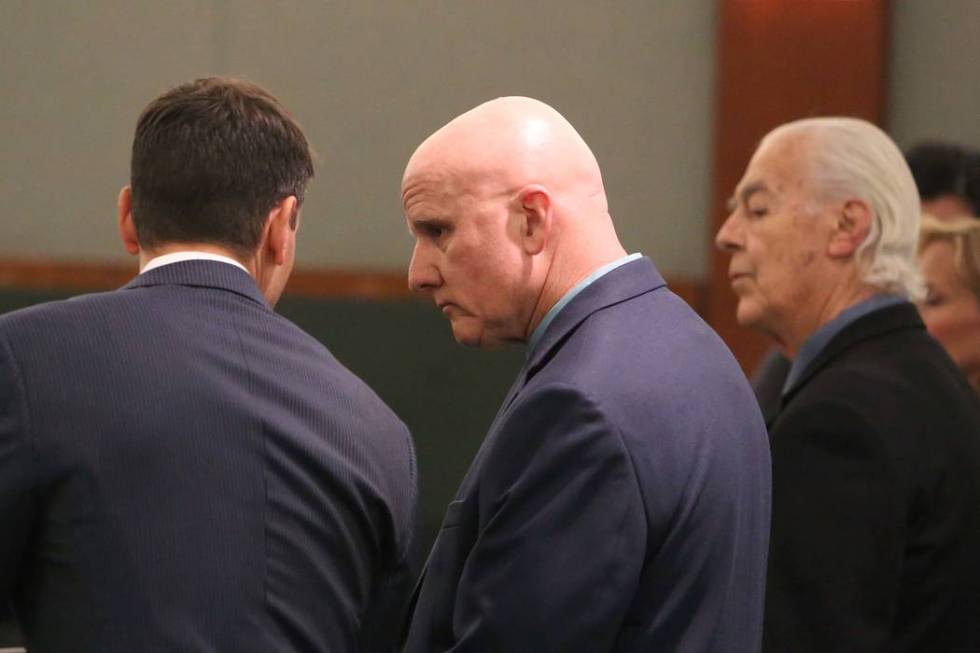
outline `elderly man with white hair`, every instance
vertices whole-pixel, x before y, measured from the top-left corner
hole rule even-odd
[[[773,509],[764,635],[765,651],[980,651],[980,408],[967,383],[940,345],[927,334],[911,300],[921,295],[921,281],[915,263],[920,207],[915,184],[900,151],[883,132],[869,123],[851,118],[816,118],[785,124],[764,137],[736,190],[731,214],[717,235],[717,245],[732,254],[729,271],[740,324],[766,332],[793,362],[783,393],[780,412],[768,418],[773,464]]]

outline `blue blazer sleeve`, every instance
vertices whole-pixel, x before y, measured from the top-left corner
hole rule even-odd
[[[397,502],[395,533],[396,540],[394,553],[372,592],[367,612],[362,621],[360,648],[361,653],[390,653],[398,649],[401,625],[404,621],[413,584],[419,572],[416,546],[418,536],[419,514],[417,479],[417,465],[413,440],[406,429],[404,435],[408,457],[408,467],[404,476],[405,482],[399,485],[400,495],[393,497]]]
[[[522,395],[490,444],[478,493],[481,530],[460,577],[453,628],[458,639],[452,651],[611,651],[639,578],[646,544],[646,524],[639,488],[629,456],[613,423],[590,397],[570,386],[555,384]]]

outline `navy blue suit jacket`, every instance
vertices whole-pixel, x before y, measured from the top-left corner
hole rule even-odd
[[[413,613],[406,634],[406,651],[503,652],[602,651],[753,652],[760,647],[770,507],[770,461],[765,426],[748,383],[727,348],[682,300],[670,292],[648,258],[615,269],[581,292],[557,315],[518,377],[448,510],[413,600]]]
[[[372,391],[335,360],[323,346],[269,308],[250,275],[221,262],[192,261],[168,265],[139,276],[123,289],[25,309],[0,318],[0,605],[12,597],[31,652],[266,651],[343,651],[391,649],[397,626],[388,623],[410,591],[408,561],[416,493],[414,452],[407,429]]]

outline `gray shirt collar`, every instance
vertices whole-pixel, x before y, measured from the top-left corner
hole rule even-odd
[[[548,327],[562,309],[576,296],[601,277],[617,268],[641,257],[642,253],[633,253],[598,268],[567,292],[546,314],[542,320],[534,330],[528,342],[526,357],[530,358]]]
[[[875,295],[846,309],[816,331],[803,343],[798,354],[794,360],[782,389],[782,394],[786,395],[799,379],[803,372],[816,358],[832,339],[846,327],[860,318],[877,310],[907,301],[902,297],[894,294],[884,293]]]

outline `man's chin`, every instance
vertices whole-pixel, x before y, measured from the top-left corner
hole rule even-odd
[[[492,336],[484,331],[477,332],[470,330],[457,329],[454,326],[453,331],[454,338],[458,343],[471,348],[487,350],[497,350],[512,342]]]
[[[471,348],[482,348],[485,346],[479,342],[479,340],[458,337],[454,336],[456,342],[464,346]]]
[[[511,345],[524,343],[526,339],[511,335],[508,331],[495,325],[489,327],[485,321],[476,319],[469,316],[454,316],[451,320],[451,326],[454,338],[459,343],[468,347],[489,350],[501,349]]]
[[[484,346],[481,342],[481,334],[471,329],[459,326],[453,321],[452,326],[453,337],[458,343],[471,348],[478,348]]]
[[[762,317],[761,312],[757,306],[749,300],[741,300],[737,306],[735,318],[738,325],[744,328],[758,328]]]

